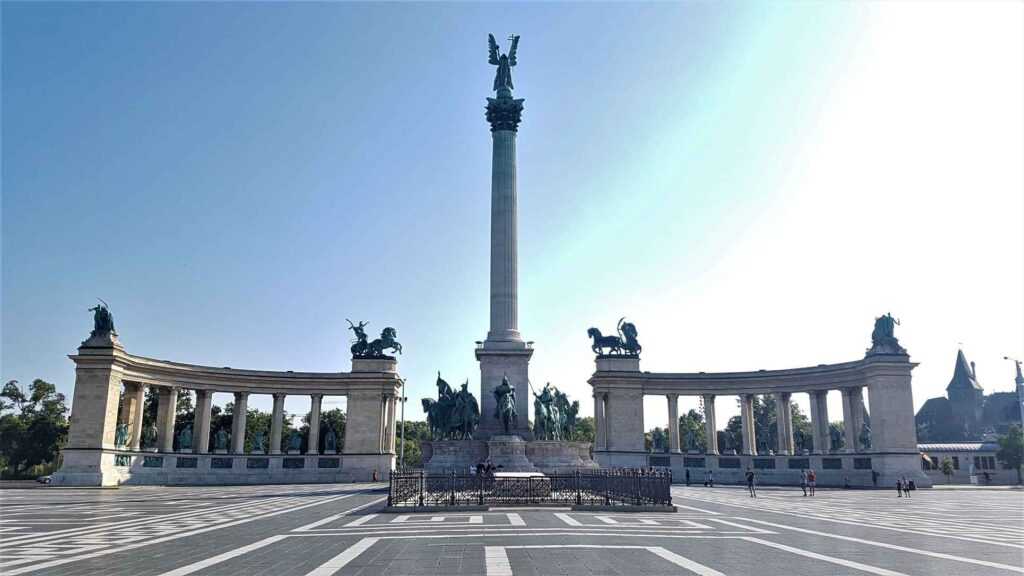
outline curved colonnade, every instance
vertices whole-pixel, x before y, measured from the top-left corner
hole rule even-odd
[[[322,373],[245,370],[178,363],[128,354],[115,338],[87,340],[71,358],[76,363],[76,381],[70,430],[61,470],[54,477],[54,483],[69,485],[114,485],[124,483],[167,484],[368,481],[375,475],[385,480],[395,465],[396,410],[401,382],[394,358],[352,358],[352,372]],[[310,399],[309,449],[304,454],[280,452],[285,397],[302,395]],[[320,408],[323,396],[345,396],[347,400],[346,436],[341,454],[319,453]],[[245,452],[246,409],[250,394],[273,395],[273,411],[268,454]],[[233,393],[235,406],[228,449],[212,451],[209,445],[213,393]],[[192,449],[174,451],[175,405],[180,390],[197,392]],[[143,408],[146,388],[156,388],[158,395],[156,450],[141,450]],[[120,423],[128,427],[128,438],[124,446],[116,446],[116,430]]]
[[[670,466],[679,481],[688,471],[693,482],[702,482],[709,470],[718,482],[740,481],[747,470],[752,468],[766,483],[799,483],[801,470],[815,469],[820,485],[893,486],[899,477],[913,478],[919,486],[931,485],[919,466],[910,375],[915,365],[906,354],[869,353],[863,359],[852,362],[782,370],[715,373],[653,373],[640,371],[639,357],[603,356],[596,358],[597,369],[589,381],[594,392],[595,458],[603,467]],[[667,398],[669,418],[669,453],[648,455],[644,448],[643,396],[656,394]],[[704,403],[706,448],[700,453],[681,451],[678,408],[678,396],[699,396]],[[714,408],[717,399],[724,396],[739,397],[742,428],[742,449],[735,454],[720,454]],[[777,405],[778,452],[758,454],[753,411],[754,395],[773,394]],[[807,393],[810,400],[813,450],[801,455],[795,450],[790,405],[793,394]],[[826,393],[837,390],[842,393],[845,450],[831,451]],[[871,421],[869,450],[861,445],[865,388],[867,388]]]

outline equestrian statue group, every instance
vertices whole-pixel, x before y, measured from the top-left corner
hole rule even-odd
[[[381,337],[370,342],[364,328],[370,323],[362,321],[354,325],[351,320],[347,320],[356,337],[351,347],[352,357],[361,358],[385,358],[384,350],[389,349],[401,355],[403,346],[397,341],[397,331],[392,327],[385,327],[381,333]]]
[[[439,371],[436,383],[438,390],[438,397],[436,401],[429,398],[422,399],[423,409],[427,416],[427,422],[433,440],[471,440],[479,422],[480,412],[476,397],[468,389],[468,380],[462,384],[459,392],[454,392],[447,382],[441,378]]]
[[[599,329],[593,327],[588,329],[588,335],[592,340],[592,350],[595,354],[602,355],[608,354],[613,355],[638,356],[642,349],[637,339],[637,329],[633,323],[627,322],[622,317],[617,326],[618,335],[602,335]],[[607,353],[602,351],[608,349]]]
[[[580,407],[578,401],[569,402],[567,395],[556,388],[547,383],[539,394],[534,393],[534,411],[533,434],[536,440],[566,441],[574,439],[577,419]]]

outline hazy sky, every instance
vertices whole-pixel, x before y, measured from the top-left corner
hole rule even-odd
[[[637,323],[644,350],[641,369],[672,372],[786,368],[858,359],[869,344],[873,317],[890,311],[903,321],[896,334],[915,360],[914,404],[944,393],[960,342],[987,391],[1012,390],[1013,366],[1003,355],[1024,356],[1024,23],[1024,5],[1015,2],[713,3],[636,5],[534,4],[3,4],[2,9],[2,380],[45,378],[71,397],[75,373],[69,355],[88,334],[96,296],[110,302],[122,342],[130,353],[191,363],[273,370],[348,371],[349,319],[370,321],[372,333],[394,325],[405,350],[398,366],[414,399],[431,393],[437,369],[451,382],[480,382],[472,347],[487,331],[490,136],[483,112],[495,70],[486,61],[486,35],[522,35],[513,81],[526,106],[518,138],[520,331],[537,346],[530,369],[534,385],[551,380],[591,411],[589,325],[610,331],[622,315]],[[664,425],[665,400],[649,397],[645,426]],[[722,426],[736,408],[724,398],[718,409]],[[289,398],[286,410],[305,413],[307,399]],[[832,394],[830,416],[841,420],[838,394]],[[417,400],[406,416],[422,419]],[[269,410],[269,397],[251,403]]]

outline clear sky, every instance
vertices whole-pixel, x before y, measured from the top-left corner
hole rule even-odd
[[[1024,39],[1024,5],[1018,2],[574,4],[3,4],[2,8],[2,380],[49,379],[71,397],[75,371],[67,357],[88,334],[96,296],[109,301],[123,343],[131,353],[191,363],[273,370],[336,371],[349,369],[347,318],[396,327],[405,351],[399,365],[413,399],[432,393],[437,369],[451,382],[480,382],[472,345],[487,333],[490,136],[483,112],[495,70],[486,61],[486,35],[521,34],[515,96],[527,99],[518,139],[520,330],[536,344],[530,379],[561,386],[591,414],[589,325],[609,332],[622,315],[638,324],[645,370],[711,371],[783,368],[858,359],[867,347],[874,317],[889,311],[903,321],[896,334],[915,360],[914,404],[944,393],[960,342],[987,391],[1012,390],[1013,367],[1002,356],[1024,357]],[[646,416],[648,428],[665,421],[664,400],[652,398]],[[719,423],[736,411],[731,402],[719,403]],[[304,413],[309,403],[292,397],[285,408]],[[836,393],[829,413],[841,419]],[[423,418],[416,401],[406,416]]]

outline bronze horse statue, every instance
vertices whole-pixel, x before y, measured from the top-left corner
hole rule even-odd
[[[588,329],[587,333],[589,337],[593,339],[592,350],[594,353],[599,355],[603,354],[602,349],[606,347],[610,349],[608,353],[612,354],[621,353],[622,341],[618,336],[614,335],[605,336],[601,334],[600,330],[594,327]]]

